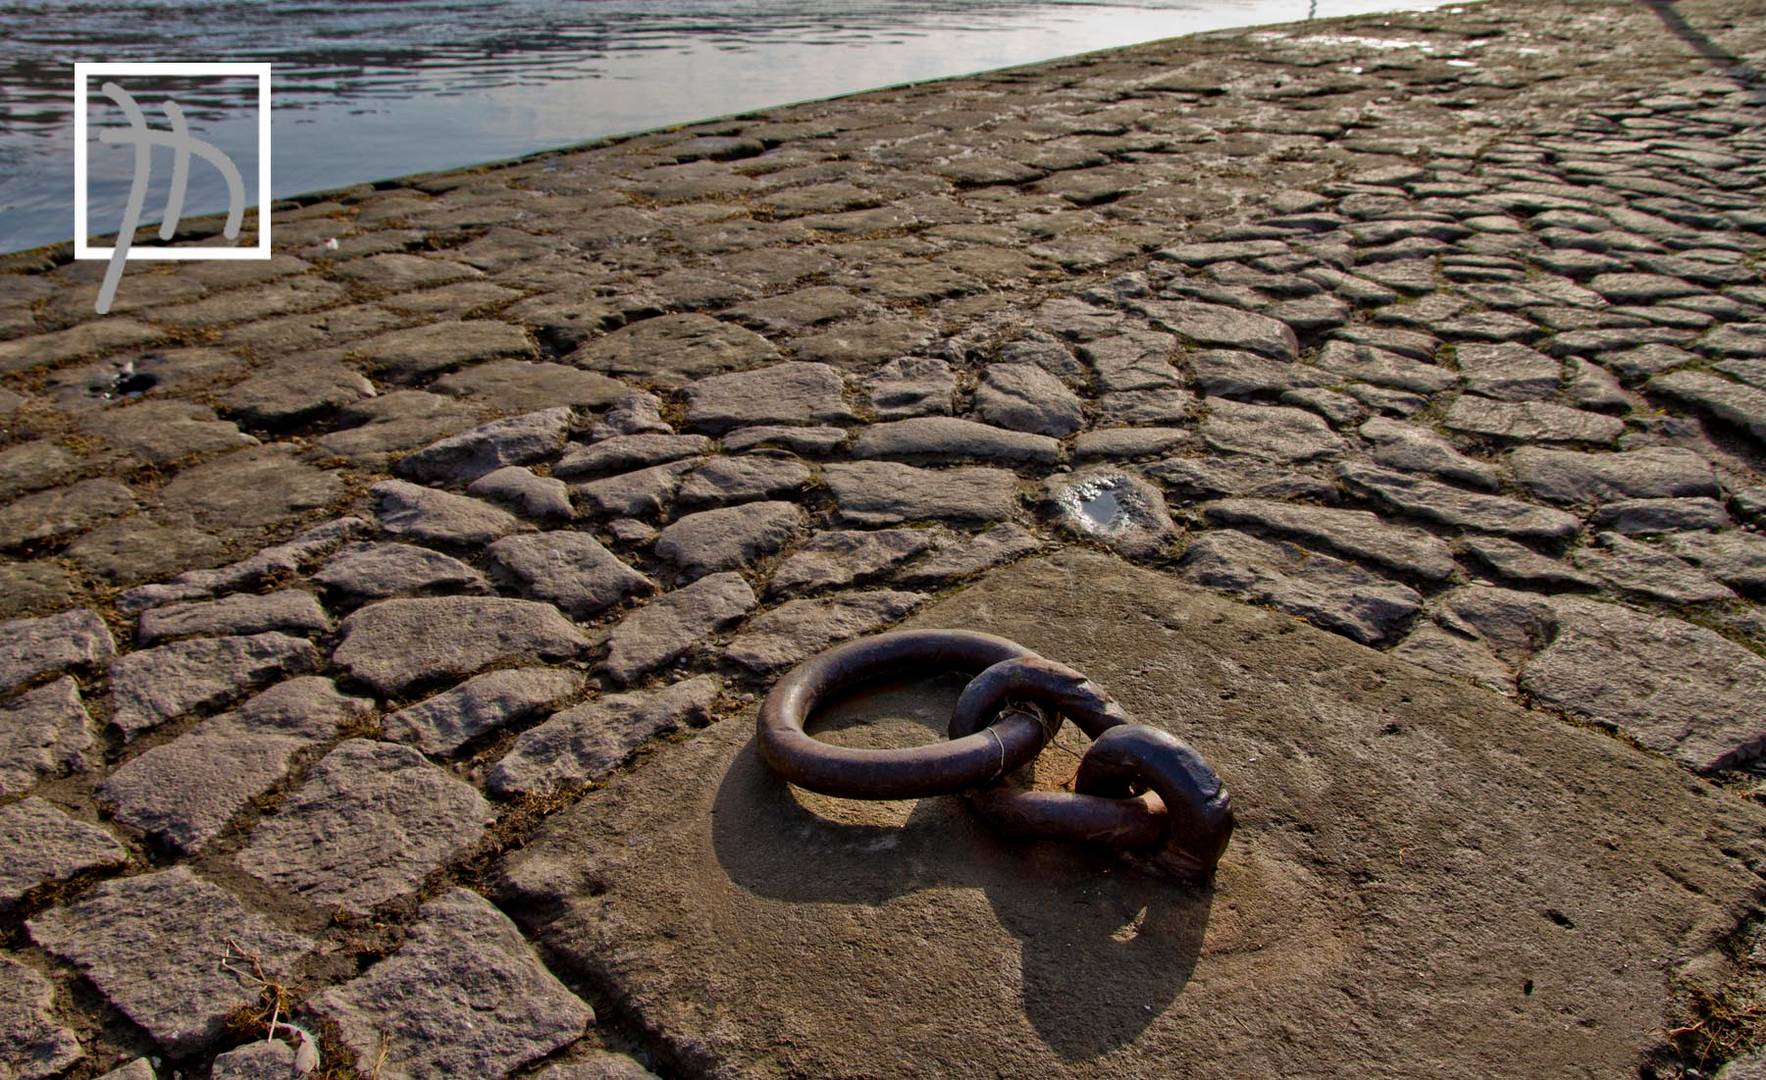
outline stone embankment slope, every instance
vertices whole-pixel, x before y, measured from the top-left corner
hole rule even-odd
[[[1033,552],[1100,544],[1172,578],[1258,604],[1666,756],[1746,807],[1766,733],[1766,279],[1766,4],[1518,3],[1217,34],[704,124],[491,168],[347,190],[278,211],[273,261],[134,266],[107,317],[92,312],[102,266],[43,253],[6,258],[0,290],[0,769],[0,900],[6,919],[0,1046],[19,1076],[94,1075],[139,1054],[201,1068],[264,1021],[273,992],[218,966],[223,951],[255,959],[327,1045],[389,1075],[639,1075],[597,1047],[636,1037],[583,1004],[619,988],[560,981],[511,920],[470,887],[542,820],[664,736],[741,713],[777,672],[830,643],[890,626],[944,591]]]

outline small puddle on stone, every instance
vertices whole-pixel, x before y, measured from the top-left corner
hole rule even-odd
[[[1052,481],[1050,493],[1061,521],[1067,528],[1080,535],[1094,537],[1127,554],[1153,554],[1170,541],[1174,530],[1158,492],[1142,481],[1120,472]]]
[[[1115,490],[1105,487],[1100,487],[1089,492],[1083,487],[1074,493],[1079,497],[1078,511],[1081,520],[1092,527],[1101,531],[1110,531],[1120,526],[1127,513]]]

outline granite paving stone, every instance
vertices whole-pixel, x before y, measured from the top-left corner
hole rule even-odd
[[[563,479],[573,479],[620,473],[711,453],[713,442],[705,436],[649,432],[647,433],[614,435],[583,446],[573,446],[552,466],[551,475]]]
[[[532,596],[551,602],[573,618],[583,619],[630,597],[648,595],[656,586],[647,577],[624,564],[589,534],[571,531],[557,531],[510,536],[492,544],[485,550],[490,558],[492,579],[515,585]]]
[[[410,744],[430,755],[450,754],[476,738],[549,710],[582,692],[584,676],[570,670],[553,668],[517,668],[487,672],[473,677],[455,687],[386,716],[380,724],[386,739]]]
[[[951,415],[958,382],[948,362],[935,357],[897,357],[882,366],[864,382],[872,409],[879,419],[889,420],[920,416]]]
[[[1001,522],[974,534],[951,532],[934,533],[930,549],[925,556],[910,563],[888,579],[890,583],[909,590],[929,590],[943,587],[1041,550],[1043,543],[1025,527],[1013,522]]]
[[[300,461],[292,448],[284,445],[265,445],[231,453],[184,470],[159,491],[161,506],[165,510],[190,514],[203,527],[219,532],[257,529],[282,525],[305,513],[333,506],[346,494],[344,482],[335,470],[323,469]]]
[[[387,480],[374,485],[369,492],[375,498],[374,511],[376,520],[382,530],[393,536],[433,543],[469,545],[488,543],[517,530],[521,524],[513,515],[484,501],[397,480]]]
[[[490,792],[502,797],[547,793],[571,788],[604,778],[627,762],[643,745],[663,735],[709,723],[721,685],[715,676],[699,675],[654,691],[642,691],[598,697],[557,714],[520,735],[506,756],[491,769],[485,778]]]
[[[431,593],[481,593],[489,591],[489,584],[479,571],[453,557],[414,545],[395,543],[357,543],[343,547],[312,575],[313,582],[356,603],[395,596]]]
[[[1564,562],[1544,556],[1519,543],[1497,537],[1467,535],[1456,545],[1500,578],[1519,584],[1569,590],[1598,588],[1600,582],[1595,577]]]
[[[1202,439],[1213,449],[1225,454],[1238,454],[1284,463],[1338,456],[1347,446],[1322,418],[1308,411],[1284,406],[1249,404],[1221,399],[1209,399],[1207,414],[1200,427]]]
[[[824,468],[824,477],[836,500],[843,520],[862,525],[888,525],[928,519],[962,522],[1000,521],[1012,517],[1018,504],[1015,475],[1002,469],[982,467],[963,467],[939,470],[919,468],[904,464],[880,461],[833,465]]]
[[[501,662],[541,659],[572,659],[587,647],[587,638],[551,604],[506,598],[453,596],[386,600],[364,607],[344,620],[340,628],[341,639],[332,656],[334,664],[383,695],[399,694],[424,681],[467,676]]]
[[[568,407],[556,407],[496,421],[450,437],[400,459],[393,468],[396,475],[422,483],[466,483],[505,466],[528,464],[554,455],[563,449],[574,421],[573,410]]]
[[[1694,604],[1719,602],[1733,599],[1735,594],[1708,574],[1667,551],[1645,542],[1609,531],[1596,534],[1594,545],[1579,548],[1571,554],[1574,564],[1600,578],[1613,588],[1671,604]]]
[[[1451,430],[1465,434],[1521,441],[1609,443],[1625,430],[1625,422],[1618,418],[1538,401],[1515,402],[1495,401],[1468,395],[1457,399],[1448,407],[1443,423]]]
[[[284,589],[264,594],[235,594],[218,600],[168,604],[144,611],[138,622],[136,638],[139,645],[149,646],[177,637],[246,635],[269,631],[281,631],[297,635],[323,633],[331,629],[331,621],[312,594],[298,589]]]
[[[732,640],[726,652],[727,659],[757,673],[775,673],[844,640],[881,630],[910,612],[927,598],[924,594],[889,590],[847,592],[826,598],[791,600],[748,621],[743,631]]]
[[[1597,508],[1589,519],[1590,526],[1596,529],[1605,529],[1624,534],[1653,534],[1694,530],[1719,530],[1732,526],[1733,522],[1721,503],[1711,498],[1664,498],[1660,499],[1625,499],[1606,503]]]
[[[1672,536],[1666,539],[1666,545],[1674,554],[1696,566],[1737,591],[1757,596],[1766,592],[1766,538],[1756,533],[1739,530],[1729,530],[1718,533],[1691,533]]]
[[[297,1075],[295,1067],[296,1051],[291,1045],[279,1039],[256,1039],[217,1056],[210,1070],[210,1080],[280,1080]]]
[[[282,890],[324,910],[340,909],[359,914],[416,888],[426,876],[477,843],[494,816],[489,804],[470,786],[432,764],[413,748],[363,739],[343,741],[315,765],[304,783],[260,823],[236,858],[240,868],[273,889]]]
[[[190,713],[223,704],[285,675],[303,673],[317,668],[323,659],[312,643],[276,631],[256,634],[182,640],[133,652],[114,660],[109,669],[112,697],[111,723],[127,740]]]
[[[303,737],[251,730],[227,714],[200,724],[197,728],[169,742],[148,749],[116,768],[97,792],[113,819],[182,854],[192,854],[207,846],[250,801],[266,793],[289,773],[296,755],[311,743]]]
[[[388,1079],[433,1076],[503,1076],[574,1041],[594,1019],[593,1011],[550,973],[514,924],[480,895],[457,887],[425,903],[401,948],[353,980],[318,994],[306,1006],[310,1012],[336,1024],[344,1045],[362,1061],[380,1061],[377,1074]]]
[[[1185,580],[1228,593],[1252,603],[1263,604],[1294,614],[1367,645],[1392,640],[1421,610],[1421,595],[1408,587],[1369,572],[1349,562],[1313,552],[1286,541],[1263,541],[1231,528],[1210,532],[1191,542],[1184,554],[1180,571]]]
[[[388,332],[352,346],[351,352],[360,357],[370,371],[390,381],[408,383],[483,361],[531,358],[535,352],[533,344],[519,327],[496,320],[474,320],[433,322]]]
[[[544,522],[553,523],[569,520],[574,514],[568,487],[563,481],[550,476],[541,476],[522,466],[511,465],[494,470],[480,477],[467,486],[466,493],[470,496],[499,503],[522,516]]]
[[[0,689],[14,689],[43,675],[73,669],[99,667],[116,655],[115,643],[109,629],[97,613],[89,609],[74,609],[50,616],[12,620],[0,624]]]
[[[1702,371],[1674,371],[1651,378],[1645,386],[1649,391],[1700,409],[1719,419],[1743,428],[1755,438],[1766,440],[1766,391]]]
[[[975,411],[982,421],[994,426],[1059,438],[1073,434],[1083,426],[1082,402],[1058,379],[1036,365],[1003,363],[988,366],[976,393]]]
[[[599,372],[636,383],[676,389],[697,379],[730,371],[760,367],[781,360],[780,352],[767,339],[747,329],[700,314],[678,314],[643,320],[588,342],[567,357],[567,362],[585,370]]]
[[[690,429],[718,435],[735,428],[754,425],[820,425],[845,423],[857,419],[844,400],[844,382],[836,369],[823,363],[789,362],[749,371],[713,376],[688,384],[681,392],[686,405],[684,424]]]
[[[1566,541],[1578,532],[1579,522],[1573,515],[1504,497],[1470,492],[1442,483],[1368,465],[1346,463],[1338,467],[1338,473],[1351,489],[1393,510],[1448,526],[1466,528],[1516,538],[1558,542]]]
[[[1382,523],[1377,515],[1364,511],[1297,505],[1258,499],[1223,499],[1201,505],[1200,510],[1212,521],[1243,530],[1265,531],[1291,537],[1337,554],[1368,562],[1400,576],[1414,575],[1428,581],[1444,581],[1458,569],[1448,545],[1424,530]]]
[[[316,440],[317,448],[364,468],[381,470],[397,455],[475,426],[478,421],[477,411],[453,399],[424,391],[397,390],[349,405],[339,411],[340,429],[320,435]]]
[[[769,593],[786,594],[846,586],[881,575],[931,548],[937,536],[929,530],[896,528],[876,530],[838,530],[818,533],[778,566],[769,584]]]
[[[715,458],[701,465],[685,477],[676,494],[676,505],[683,511],[758,501],[786,499],[796,495],[810,483],[813,474],[804,464],[793,459],[764,453]]]
[[[646,673],[678,659],[712,635],[732,625],[758,604],[752,589],[739,573],[727,571],[711,574],[661,596],[623,618],[610,633],[604,670],[617,682],[628,684]],[[790,565],[789,560],[775,577],[775,583]]]
[[[1008,464],[1025,463],[1048,464],[1061,458],[1061,447],[1054,438],[951,417],[917,417],[877,423],[861,430],[853,445],[852,454],[859,458],[883,458],[920,462],[978,461]]]
[[[795,504],[770,500],[687,514],[662,529],[655,544],[655,553],[683,571],[691,579],[718,572],[746,568],[779,552],[801,533],[804,527],[804,514]]]
[[[53,984],[34,969],[7,955],[0,955],[0,1061],[6,1062],[7,1076],[23,1080],[37,1080],[59,1074],[86,1055],[76,1034],[55,1017]]]
[[[1500,485],[1500,475],[1493,466],[1463,454],[1445,438],[1426,428],[1376,416],[1364,421],[1358,429],[1360,434],[1373,444],[1370,457],[1375,464],[1396,470],[1424,473],[1449,482],[1491,491]]]
[[[64,540],[112,519],[128,514],[138,507],[129,488],[111,479],[91,479],[27,495],[0,507],[0,549],[12,549],[39,542]]]
[[[502,409],[517,412],[537,411],[552,407],[602,408],[631,393],[632,388],[615,379],[562,364],[525,360],[501,360],[476,365],[441,376],[431,385],[433,390],[459,397],[483,401]]]
[[[226,1017],[235,1009],[256,1003],[258,992],[219,967],[225,943],[255,956],[269,975],[288,978],[295,963],[316,945],[310,939],[281,929],[261,915],[251,911],[221,887],[180,866],[100,884],[68,906],[56,908],[29,919],[25,924],[32,942],[76,965],[106,999],[171,1053],[183,1055],[201,1051],[224,1034]]]
[[[100,827],[73,818],[45,799],[30,797],[0,808],[0,908],[13,906],[30,891],[44,884],[62,881],[84,872],[118,867],[127,861],[128,851],[117,839]]]

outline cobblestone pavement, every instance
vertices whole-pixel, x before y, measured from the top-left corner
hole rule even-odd
[[[1446,11],[1225,33],[710,123],[497,167],[343,191],[278,212],[269,263],[141,264],[125,275],[112,315],[92,314],[102,264],[11,256],[0,288],[0,744],[0,1056],[17,1076],[164,1075],[272,1076],[293,1057],[286,1044],[237,1048],[269,1019],[252,972],[281,985],[333,1068],[356,1054],[361,1075],[602,1077],[668,1070],[618,1017],[617,990],[553,973],[522,931],[473,887],[543,819],[662,739],[741,711],[777,672],[832,642],[883,628],[986,569],[1065,545],[1091,544],[1592,726],[1755,800],[1766,684],[1766,352],[1765,3],[1495,3]]]

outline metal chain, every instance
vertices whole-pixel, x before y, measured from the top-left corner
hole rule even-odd
[[[901,799],[963,793],[971,807],[992,825],[1011,834],[1124,849],[1160,872],[1186,877],[1210,876],[1229,843],[1234,823],[1229,795],[1217,774],[1194,748],[1163,730],[1133,722],[1119,704],[1084,675],[1006,639],[966,630],[895,631],[841,645],[812,658],[782,678],[764,700],[758,719],[758,749],[770,769],[792,783],[824,794],[857,799]],[[947,742],[910,748],[878,750],[834,746],[807,735],[804,726],[817,707],[840,693],[889,676],[938,674],[951,671],[972,675],[952,713]],[[1081,760],[1073,792],[1034,791],[1014,782],[1011,775],[1031,763],[1056,734],[1064,718],[1073,720],[1094,741]]]

